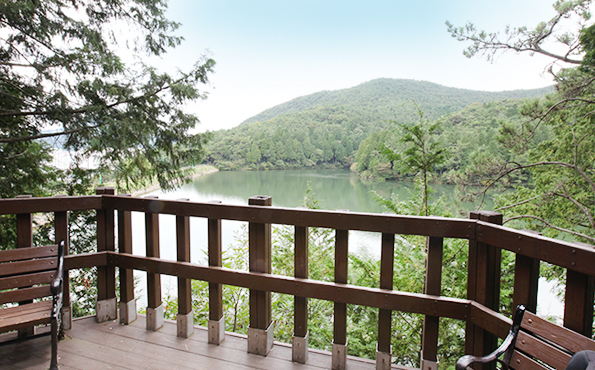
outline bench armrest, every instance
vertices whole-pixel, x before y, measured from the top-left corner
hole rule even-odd
[[[58,263],[56,275],[50,284],[50,289],[53,295],[58,295],[62,290],[64,270],[64,241],[61,241],[58,246]]]
[[[498,361],[503,365],[503,370],[507,370],[515,347],[515,343],[519,332],[525,310],[524,305],[519,305],[516,310],[513,319],[513,323],[508,335],[500,346],[493,352],[485,356],[481,357],[469,355],[465,355],[458,360],[456,364],[456,370],[464,370],[473,363],[479,363],[483,364]],[[498,358],[503,355],[502,359]]]
[[[63,287],[64,263],[65,245],[64,241],[61,241],[58,246],[58,265],[56,275],[50,284],[50,289],[52,293],[53,297],[53,303],[52,316],[56,318],[60,318],[60,311],[62,307]]]

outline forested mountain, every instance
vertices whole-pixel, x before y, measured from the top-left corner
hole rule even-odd
[[[266,110],[242,122],[263,122],[278,116],[290,113],[297,113],[317,107],[324,106],[355,106],[374,110],[380,114],[392,114],[403,115],[406,111],[408,116],[415,117],[415,108],[407,103],[413,100],[423,109],[429,119],[433,119],[445,114],[458,111],[472,103],[498,100],[527,98],[541,96],[553,89],[549,87],[531,90],[520,90],[497,92],[478,91],[446,87],[432,82],[400,79],[379,78],[351,88],[333,91],[323,91],[297,98]]]
[[[505,162],[510,160],[514,154],[504,146],[498,144],[497,140],[503,124],[520,126],[521,122],[527,119],[519,114],[519,109],[528,99],[508,100],[504,100],[482,103],[475,103],[458,112],[446,116],[441,119],[441,128],[437,134],[437,139],[446,150],[446,161],[435,168],[436,173],[443,175],[443,180],[451,179],[458,174],[470,174],[475,167],[484,165],[488,162]],[[403,151],[405,143],[399,142],[399,131],[395,126],[391,128],[370,134],[361,144],[354,158],[355,162],[352,169],[363,177],[378,179],[396,179],[401,177],[400,168],[393,163],[380,153],[381,143],[398,152]],[[532,146],[548,138],[548,129],[544,126],[540,126],[534,136]]]
[[[511,99],[516,99],[541,96],[552,89],[519,90],[503,92],[485,92],[451,88],[428,82],[410,80],[378,79],[348,89],[320,92],[295,99],[267,110],[247,120],[234,129],[217,131],[207,147],[206,160],[224,170],[241,169],[277,169],[307,167],[349,167],[353,163],[356,152],[360,145],[371,133],[386,130],[389,126],[390,121],[411,122],[417,119],[417,105],[424,111],[427,118],[436,119],[447,114],[455,113],[472,104]]]

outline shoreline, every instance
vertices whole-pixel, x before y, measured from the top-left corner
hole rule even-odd
[[[137,190],[131,193],[132,198],[133,197],[138,197],[155,191],[160,190],[160,184],[156,183],[142,189]],[[215,168],[216,167],[208,166],[213,168],[211,168],[203,172],[198,172],[192,175],[191,180],[193,180],[199,177],[207,175],[214,173],[219,172],[219,169]]]

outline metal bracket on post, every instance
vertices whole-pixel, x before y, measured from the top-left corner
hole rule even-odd
[[[116,297],[108,299],[102,300],[97,300],[97,306],[96,319],[98,323],[105,322],[111,320],[117,320],[117,301]]]
[[[123,324],[128,325],[137,319],[136,301],[134,299],[128,302],[119,302],[120,319],[120,323]]]
[[[213,344],[220,345],[225,338],[225,316],[222,316],[220,320],[208,320],[208,343]]]
[[[438,362],[431,361],[423,359],[423,356],[422,358],[421,365],[421,369],[419,370],[438,370]]]
[[[332,348],[332,370],[346,370],[347,352],[347,340],[345,344],[339,344],[333,343]]]
[[[248,330],[248,353],[256,354],[264,356],[267,356],[272,349],[273,345],[273,338],[274,324],[272,321],[269,326],[266,330],[249,327]]]
[[[72,326],[72,310],[70,306],[66,306],[68,307],[62,307],[62,312],[61,310],[62,316],[62,329],[65,330],[71,330]]]
[[[156,331],[163,327],[164,323],[164,308],[163,304],[162,304],[155,308],[147,307],[146,312],[146,330]]]
[[[178,313],[176,318],[177,320],[177,336],[183,338],[188,338],[193,334],[194,330],[194,313],[192,309],[189,313],[185,314],[180,314]]]
[[[309,333],[306,333],[305,337],[293,336],[292,341],[292,361],[303,364],[307,363],[309,344],[308,346],[309,338]]]
[[[390,347],[391,352],[387,352],[380,351],[378,350],[378,346],[377,344],[376,359],[376,370],[389,370],[391,369],[392,359],[391,353],[392,353],[392,346]]]

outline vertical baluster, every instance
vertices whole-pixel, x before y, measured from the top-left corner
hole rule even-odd
[[[222,284],[209,283],[209,307],[208,340],[210,344],[215,344],[219,345],[225,338],[225,318],[223,312],[223,299]],[[221,226],[221,220],[208,218],[208,252],[209,266],[216,267],[222,267],[222,261]],[[219,201],[213,201],[209,203],[222,203]]]
[[[292,359],[294,362],[306,364],[308,356],[308,301],[306,297],[294,296],[294,335],[292,339]],[[308,278],[308,247],[309,231],[307,227],[295,226],[295,242],[294,273],[296,278]]]
[[[346,331],[347,315],[347,307],[345,303],[335,301],[334,306],[334,337],[332,349],[332,369],[341,370],[346,369],[347,341]],[[346,284],[348,281],[348,230],[336,230],[335,245],[335,272],[334,270],[335,283]]]
[[[151,273],[147,273],[147,291],[148,303],[146,317],[146,326],[147,330],[155,331],[162,327],[164,323],[164,309],[161,298],[161,283],[160,274]],[[159,214],[148,212],[145,214],[146,242],[146,256],[160,258],[159,243]],[[151,196],[146,199],[155,199],[151,202],[158,202],[157,196]]]
[[[392,310],[379,308],[378,333],[378,339],[376,359],[376,369],[383,370],[391,368],[391,348],[392,326]],[[392,290],[393,286],[394,262],[394,234],[390,234],[382,233],[381,256],[380,288],[385,289]]]
[[[271,320],[271,292],[252,290],[251,288],[250,293],[250,326],[248,330],[248,352],[266,356],[272,348],[274,325]],[[249,263],[251,272],[271,273],[271,224],[249,223]],[[256,196],[249,198],[249,205],[258,206],[272,206],[272,198],[268,196]]]
[[[192,307],[191,286],[191,279],[187,279],[178,277],[178,303],[177,326],[177,333],[178,337],[188,338],[194,332],[194,320]],[[177,261],[182,262],[190,262],[190,236],[189,217],[185,216],[176,216],[176,228],[177,250]],[[187,201],[189,199],[183,199]]]
[[[119,306],[120,310],[120,323],[127,325],[136,320],[137,317],[136,302],[134,291],[134,271],[131,269],[127,269],[119,268],[120,290],[120,301]],[[120,253],[132,254],[132,220],[130,211],[124,211],[118,210],[118,249]]]
[[[96,317],[98,322],[104,322],[110,320],[115,320],[117,317],[117,302],[115,284],[115,266],[108,266],[97,267],[97,300]],[[115,251],[114,216],[114,209],[102,209],[97,210],[97,248],[98,252],[107,251]],[[96,189],[96,195],[114,195],[116,190],[112,187],[101,187]]]
[[[513,294],[513,300],[511,310],[513,313],[518,305],[522,304],[530,311],[535,313],[537,308],[537,301],[540,261],[520,254],[515,254],[515,272]],[[530,230],[524,230],[526,232],[530,232],[541,236],[541,233]]]
[[[424,289],[424,294],[439,296],[441,293],[441,286],[443,250],[443,238],[437,237],[428,237],[426,246],[427,250],[426,279]],[[422,335],[422,343],[421,366],[421,370],[438,370],[438,364],[437,353],[438,345],[439,317],[426,315],[424,319]]]
[[[33,246],[33,237],[32,214],[17,214],[16,217],[17,234],[16,247],[19,248],[29,248]],[[18,330],[18,337],[24,337],[32,335],[35,335],[35,326],[30,327]],[[30,195],[20,195],[15,198],[20,199],[26,199],[33,197]],[[31,300],[19,302],[20,306],[22,304],[32,303],[32,299]]]
[[[592,335],[593,317],[594,283],[595,277],[568,269],[567,271],[565,299],[564,320],[564,326],[570,329],[586,336],[590,338]],[[578,242],[574,244],[586,246],[591,249],[591,245]]]
[[[62,212],[54,212],[55,236],[55,243],[59,244],[61,240],[65,242],[64,251],[65,255],[69,255],[69,246],[68,221],[68,212],[64,211]],[[63,304],[61,313],[62,315],[62,330],[70,330],[72,326],[72,313],[70,295],[69,275],[69,271],[65,269],[63,279]],[[57,197],[66,197],[66,195],[57,195]]]
[[[500,290],[501,254],[501,249],[470,239],[469,244],[468,279],[467,298],[475,301],[491,309],[498,313]],[[496,348],[497,342],[497,338],[488,332],[468,322],[466,327],[465,352],[472,355],[482,356],[491,352]],[[502,224],[502,213],[486,211],[472,211],[469,218],[500,225]],[[478,363],[476,370],[491,368],[494,365],[489,365],[482,367]],[[477,233],[481,233],[481,227],[477,225]]]

